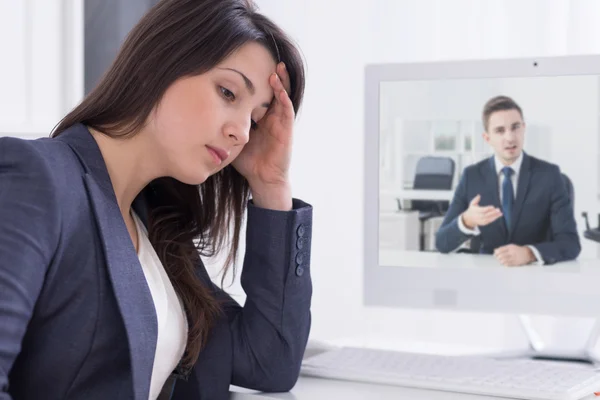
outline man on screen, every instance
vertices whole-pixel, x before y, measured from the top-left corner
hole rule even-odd
[[[548,264],[575,259],[579,254],[581,249],[575,221],[572,202],[563,176],[558,166],[528,155],[522,149],[524,140],[525,126],[522,110],[516,102],[505,96],[496,96],[486,103],[483,110],[484,140],[494,149],[494,156],[465,168],[443,223],[436,235],[436,248],[443,253],[454,252],[470,239],[478,239],[479,247],[476,252],[493,255],[505,266],[517,266],[531,264]]]

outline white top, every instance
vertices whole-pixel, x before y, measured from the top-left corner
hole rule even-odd
[[[184,309],[162,264],[148,238],[147,230],[135,213],[131,213],[135,222],[138,235],[138,257],[153,299],[158,323],[158,332],[156,348],[152,372],[149,399],[153,400],[157,398],[170,374],[174,371],[182,357],[187,343],[188,331],[187,321]]]

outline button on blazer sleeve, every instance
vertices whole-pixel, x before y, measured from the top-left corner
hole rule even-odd
[[[289,391],[297,381],[309,333],[311,320],[310,309],[312,290],[310,274],[310,258],[312,230],[312,207],[298,199],[293,201],[293,210],[286,212],[263,209],[250,205],[248,211],[245,257],[240,281],[247,297],[243,308],[231,299],[227,308],[233,344],[233,363],[232,384],[238,386],[269,392]]]

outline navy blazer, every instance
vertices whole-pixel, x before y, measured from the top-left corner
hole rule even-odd
[[[533,245],[538,250],[546,264],[575,259],[579,255],[581,248],[571,201],[558,166],[528,155],[524,153],[518,180],[516,197],[511,217],[511,228],[509,232],[503,217],[486,226],[479,227],[481,243],[479,253],[492,254],[495,249],[506,244]],[[460,230],[458,220],[463,212],[467,210],[470,202],[477,194],[481,195],[480,206],[493,205],[501,209],[498,178],[492,157],[465,168],[447,213],[440,228],[436,234],[436,248],[443,253],[450,253],[471,237]]]
[[[96,142],[84,125],[76,125],[54,139],[26,140],[0,137],[0,400],[117,399],[147,400],[157,338],[157,322],[152,298],[134,248],[119,209],[106,167]],[[224,313],[217,322],[187,381],[177,380],[172,400],[229,398],[229,384],[266,391],[286,391],[292,388],[297,379],[310,328],[310,307],[312,290],[309,265],[311,242],[312,207],[294,199],[294,209],[288,212],[268,210],[249,205],[247,219],[246,250],[241,280],[247,299],[243,308],[212,283],[203,265],[197,267],[198,276],[224,303]]]

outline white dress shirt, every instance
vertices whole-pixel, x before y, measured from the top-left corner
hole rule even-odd
[[[523,151],[519,156],[510,166],[513,170],[513,174],[511,176],[511,180],[513,187],[513,194],[516,200],[516,198],[518,187],[518,182],[523,159]],[[503,195],[502,186],[504,182],[505,176],[502,170],[505,166],[495,155],[494,158],[494,163],[498,178],[498,190],[500,201],[502,204]],[[462,214],[458,219],[458,225],[460,230],[467,235],[476,236],[480,234],[480,230],[476,226],[474,229],[470,229],[465,226],[462,220]],[[533,245],[527,245],[532,251],[536,259],[536,262],[540,265],[544,263],[540,253]]]
[[[151,380],[149,400],[156,400],[167,379],[176,368],[184,353],[187,344],[188,330],[187,321],[184,309],[165,270],[152,245],[148,238],[147,230],[135,213],[133,213],[138,235],[138,257],[153,299],[158,323],[158,334]]]

